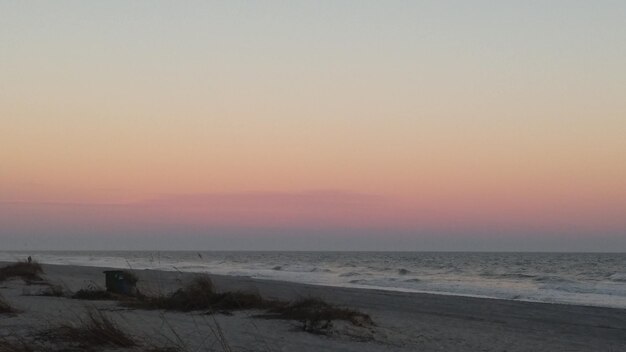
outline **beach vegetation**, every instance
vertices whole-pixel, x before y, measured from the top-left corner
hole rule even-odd
[[[13,278],[21,278],[26,281],[44,281],[40,276],[43,272],[41,265],[35,261],[27,262],[29,261],[19,261],[0,268],[0,281],[4,281]]]
[[[168,346],[157,346],[153,347],[147,347],[142,351],[147,352],[183,352],[184,350],[178,347]]]
[[[69,297],[73,299],[98,301],[99,300],[116,300],[116,301],[132,299],[132,298],[126,295],[116,294],[118,293],[111,292],[97,285],[92,283],[85,288],[80,289]]]
[[[37,348],[41,346],[34,346],[34,344],[22,338],[9,339],[6,337],[0,337],[0,352],[29,352],[46,351],[46,350]]]
[[[124,302],[125,306],[141,309],[160,309],[181,311],[208,310],[223,310],[227,311],[249,309],[262,309],[268,307],[272,302],[265,300],[257,293],[239,291],[229,292],[216,292],[212,280],[207,276],[197,276],[182,288],[168,295],[150,296],[141,295],[135,300],[131,300]]]
[[[121,329],[117,324],[100,311],[92,310],[88,312],[86,319],[80,319],[77,324],[65,324],[47,331],[43,333],[43,337],[47,337],[51,340],[61,341],[77,345],[83,348],[97,346],[132,347],[137,346],[137,342],[128,334]]]
[[[198,276],[182,288],[169,295],[163,296],[142,296],[135,300],[129,300],[121,303],[125,306],[138,309],[158,309],[184,311],[207,310],[211,312],[222,312],[227,313],[234,310],[241,310],[256,309],[265,311],[267,313],[256,316],[262,318],[292,320],[302,322],[302,329],[307,332],[322,333],[330,329],[333,321],[340,320],[345,321],[357,327],[365,327],[374,325],[370,316],[360,311],[336,306],[318,298],[311,298],[301,299],[294,302],[288,302],[264,299],[257,293],[240,291],[228,292],[216,292],[213,283],[208,276]]]
[[[0,297],[0,314],[10,314],[15,313],[18,311],[10,305],[1,295]]]
[[[318,298],[304,298],[291,303],[277,306],[269,310],[269,314],[263,315],[264,318],[272,318],[298,321],[302,323],[302,330],[314,333],[322,333],[329,330],[332,326],[333,321],[340,320],[348,322],[355,326],[364,327],[375,325],[370,316],[357,310],[339,307],[328,303]]]
[[[70,297],[74,299],[87,300],[114,300],[117,298],[106,290],[93,287],[89,287],[91,288],[81,289],[76,292]]]

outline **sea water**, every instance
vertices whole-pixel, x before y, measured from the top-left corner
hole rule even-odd
[[[446,252],[283,252],[227,251],[56,251],[22,252],[0,252],[0,261],[11,261],[31,256],[42,263],[141,269],[150,269],[221,274],[322,285],[413,292],[419,292],[545,302],[626,308],[626,253],[508,253]]]

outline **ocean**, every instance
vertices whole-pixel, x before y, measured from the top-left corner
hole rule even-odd
[[[12,261],[30,256],[42,263],[141,269],[150,269],[230,275],[322,285],[410,292],[419,292],[530,301],[626,308],[626,253],[571,253],[449,252],[337,252],[207,251],[2,251],[0,255],[0,261]]]

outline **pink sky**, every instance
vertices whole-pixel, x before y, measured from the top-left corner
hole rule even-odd
[[[397,234],[398,238],[442,237],[442,250],[455,240],[489,233],[491,240],[511,239],[509,250],[528,239],[546,236],[568,243],[585,239],[578,249],[600,237],[626,238],[626,70],[625,6],[616,3],[592,4],[478,4],[427,2],[413,3],[262,4],[243,3],[171,5],[146,2],[97,4],[79,3],[34,5],[19,2],[0,4],[0,19],[10,30],[0,31],[0,76],[3,88],[0,100],[0,238],[27,238],[35,244],[40,236],[115,236],[178,232],[199,235],[259,228],[259,239],[271,229],[312,235],[322,227],[325,236],[347,237],[359,249],[360,233],[380,233],[380,242]],[[532,249],[558,249],[558,241],[545,248],[539,241]]]

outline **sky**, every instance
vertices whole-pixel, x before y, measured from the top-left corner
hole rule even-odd
[[[178,249],[626,251],[626,1],[138,1],[1,1],[0,6],[0,249]]]

